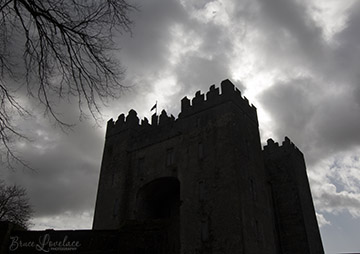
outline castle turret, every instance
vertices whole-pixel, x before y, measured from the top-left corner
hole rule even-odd
[[[267,144],[264,148],[264,164],[269,178],[275,214],[276,229],[278,234],[278,243],[281,253],[295,254],[297,253],[302,254],[309,253],[313,254],[324,253],[311,194],[306,169],[304,157],[301,151],[289,140],[286,136],[281,146],[270,138],[267,142]]]

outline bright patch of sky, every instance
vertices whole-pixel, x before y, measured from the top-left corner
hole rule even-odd
[[[84,211],[80,213],[74,213],[70,211],[67,211],[58,216],[50,216],[36,217],[30,222],[34,225],[31,230],[37,230],[52,229],[56,228],[58,230],[68,230],[91,229],[92,225],[91,223],[93,216],[93,211]]]
[[[352,7],[356,0],[344,0],[340,1],[336,0],[318,0],[314,1],[310,0],[306,0],[307,4],[308,4],[307,9],[310,14],[317,24],[324,28],[323,33],[325,40],[330,41],[335,34],[339,32],[345,27],[348,20],[348,10]]]

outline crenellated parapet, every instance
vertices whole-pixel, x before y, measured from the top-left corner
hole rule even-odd
[[[228,80],[223,80],[221,84],[220,88],[212,85],[206,95],[200,91],[196,92],[195,96],[191,101],[185,96],[181,101],[181,111],[177,120],[173,115],[168,115],[164,109],[159,115],[155,114],[151,115],[151,124],[147,118],[140,120],[135,110],[131,109],[127,115],[121,114],[115,122],[113,119],[109,119],[107,126],[107,132],[106,136],[109,137],[123,132],[127,130],[133,130],[141,134],[146,134],[147,131],[154,132],[159,129],[162,132],[175,132],[171,129],[175,124],[192,115],[219,105],[230,102],[234,104],[242,110],[243,114],[253,121],[257,124],[257,117],[256,108],[252,105],[250,105],[246,97],[242,96],[240,91],[236,88],[232,82]]]
[[[181,101],[181,112],[179,115],[179,119],[196,113],[220,104],[231,101],[232,102],[243,110],[244,113],[251,119],[257,123],[257,119],[256,106],[250,105],[248,100],[246,97],[242,97],[240,90],[234,86],[234,84],[229,80],[227,79],[221,82],[221,93],[219,88],[214,85],[210,86],[210,88],[206,95],[200,92],[202,91],[197,91],[194,98],[190,101],[186,96]]]
[[[267,169],[270,179],[278,181],[279,172],[284,172],[279,176],[281,176],[280,180],[284,182],[284,176],[291,176],[290,180],[285,181],[296,181],[297,175],[300,174],[306,173],[304,157],[302,153],[291,141],[287,136],[285,138],[281,145],[271,139],[267,140],[267,145],[264,146],[263,151],[264,164]]]
[[[162,110],[160,115],[153,114],[151,120],[151,124],[146,117],[140,121],[139,116],[138,118],[136,110],[131,109],[128,114],[129,115],[120,114],[117,120],[110,119],[107,124],[107,132],[106,136],[108,137],[125,131],[130,129],[135,131],[140,132],[148,130],[152,130],[157,127],[161,126],[172,125],[175,121],[175,117],[172,115],[168,116],[165,110]]]
[[[276,142],[272,139],[271,138],[267,140],[267,145],[264,146],[263,150],[266,155],[270,156],[274,154],[279,154],[283,155],[292,152],[300,153],[302,156],[302,153],[288,137],[286,137],[280,146],[278,142]]]

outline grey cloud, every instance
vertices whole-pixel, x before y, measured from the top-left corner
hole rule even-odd
[[[312,94],[316,92],[316,86],[310,78],[299,78],[291,80],[280,81],[265,91],[261,98],[264,108],[270,112],[274,112],[273,115],[274,119],[279,123],[277,127],[280,129],[287,128],[285,129],[291,128],[306,127],[306,125],[310,124],[311,120],[316,104],[313,100]],[[274,113],[276,112],[280,112],[280,114]]]
[[[316,25],[306,10],[306,6],[301,4],[301,2],[290,0],[292,1],[282,0],[272,0],[268,1],[264,0],[258,0],[261,7],[261,14],[265,16],[265,21],[271,21],[272,29],[276,28],[292,35],[303,48],[305,52],[312,49],[311,45],[316,46],[321,41],[322,29]]]
[[[319,134],[319,141],[324,143],[323,146],[330,146],[337,149],[339,151],[343,150],[347,150],[355,146],[360,146],[360,135],[359,131],[360,127],[360,115],[357,113],[360,111],[360,107],[352,101],[344,101],[343,98],[338,98],[334,97],[336,98],[331,98],[327,101],[327,105],[324,105],[319,112],[317,122],[312,123]]]
[[[351,86],[354,90],[353,92],[356,97],[356,101],[360,106],[360,77],[359,72],[360,60],[360,50],[359,52],[360,36],[359,30],[360,22],[360,3],[357,2],[354,6],[350,11],[346,26],[342,31],[335,35],[334,40],[335,41],[334,52],[336,63],[334,67],[334,71],[332,77],[344,83],[348,82],[347,85]]]
[[[310,163],[314,163],[319,160],[332,154],[341,151],[351,149],[353,146],[360,145],[360,135],[358,131],[360,128],[359,106],[355,103],[349,91],[328,92],[327,86],[310,79],[296,79],[285,82],[279,82],[263,92],[259,98],[266,111],[270,113],[276,125],[275,130],[275,134],[280,138],[287,135],[293,138],[295,143],[303,149],[307,156]]]
[[[320,228],[326,226],[326,225],[330,225],[331,223],[327,220],[326,219],[323,214],[317,213],[316,214],[318,223]]]
[[[285,0],[259,0],[258,3],[261,9],[255,14],[257,18],[253,20],[253,25],[255,29],[260,29],[261,33],[265,37],[260,47],[269,65],[275,65],[272,67],[291,70],[296,73],[300,73],[304,71],[315,73],[318,71],[324,71],[324,65],[329,59],[327,52],[328,44],[324,41],[322,28],[318,26],[307,11],[305,3],[293,0],[289,1]]]
[[[342,192],[338,193],[323,193],[320,197],[322,203],[325,203],[321,206],[326,208],[329,209],[341,209],[348,208],[359,209],[360,207],[360,201],[358,196],[352,195],[348,193]]]
[[[358,45],[359,42],[360,44],[360,37],[358,33],[358,28],[360,24],[360,13],[359,15],[360,7],[360,3],[356,2],[348,12],[349,15],[347,20],[345,24],[345,28],[340,31],[335,37],[334,40],[338,43],[340,47],[345,47],[343,46],[349,47],[349,46],[353,48]]]
[[[333,213],[337,213],[342,212],[346,210],[349,211],[352,216],[356,217],[360,217],[359,209],[360,207],[360,197],[358,193],[354,193],[345,191],[338,192],[336,186],[332,184],[317,183],[323,186],[315,193],[315,202],[319,210],[325,212]]]
[[[57,133],[58,130],[47,127],[44,120],[45,125],[37,124],[32,125],[37,128],[37,133],[41,133],[36,140],[19,148],[22,152],[24,160],[31,160],[31,165],[37,170],[33,171],[28,170],[2,171],[3,178],[6,178],[8,183],[16,183],[26,188],[35,212],[35,216],[49,216],[60,215],[66,211],[77,211],[92,210],[94,207],[99,170],[100,166],[103,137],[102,132],[97,129],[81,124],[74,131],[78,134],[69,136],[65,134]]]
[[[207,91],[210,85],[215,84],[218,86],[221,80],[226,79],[230,75],[229,72],[227,59],[221,58],[221,56],[216,56],[212,59],[207,59],[202,57],[192,56],[188,56],[181,62],[181,66],[178,66],[177,70],[177,76],[179,81],[182,85],[183,90],[181,91],[183,94],[189,92],[189,91],[194,92],[194,89],[197,90]]]
[[[170,0],[172,1],[151,0],[153,1],[146,1],[141,3],[139,11],[134,18],[136,21],[131,37],[125,35],[119,37],[119,43],[122,47],[121,58],[130,72],[134,71],[142,73],[145,69],[147,73],[160,72],[168,63],[168,55],[170,54],[168,46],[171,36],[170,30],[171,26],[182,20],[186,20],[186,14],[183,8],[178,1]]]
[[[146,107],[144,97],[154,91],[156,82],[167,72],[171,69],[171,65],[168,60],[171,54],[169,46],[172,39],[172,27],[176,24],[187,21],[189,17],[180,2],[175,0],[166,1],[158,0],[150,0],[148,1],[142,1],[138,4],[140,11],[134,14],[135,25],[134,26],[132,36],[122,35],[118,37],[118,42],[121,47],[121,51],[119,52],[119,56],[126,69],[126,78],[123,83],[131,87],[119,101],[113,101],[110,105],[109,109],[107,110],[112,117],[116,117],[125,110],[126,111],[132,108],[140,110]]]
[[[201,92],[206,94],[212,84],[219,86],[221,81],[229,77],[230,75],[228,67],[228,59],[225,57],[216,55],[211,59],[204,58],[204,57],[187,55],[176,68],[177,72],[176,73],[178,83],[181,88],[177,93],[171,96],[170,101],[175,102],[171,105],[168,104],[167,111],[176,115],[180,112],[180,102],[182,98],[186,95],[191,99],[195,94],[196,91],[200,90]],[[243,91],[245,90],[243,85],[240,82],[235,85]]]
[[[314,94],[319,94],[319,89],[311,78],[299,78],[285,81],[280,81],[264,91],[259,97],[262,106],[271,116],[275,125],[275,129],[273,130],[278,140],[282,140],[284,136],[288,136],[301,148],[308,151],[311,146],[312,140],[309,136],[313,132],[312,127],[315,112],[318,106],[316,102],[316,96],[314,99]]]
[[[335,44],[327,44],[321,36],[322,31],[315,24],[306,12],[306,8],[295,1],[273,0],[275,1],[261,1],[262,11],[265,16],[264,20],[268,20],[269,31],[287,31],[292,36],[283,44],[278,42],[283,51],[277,49],[280,46],[274,45],[274,50],[267,49],[273,59],[274,68],[283,68],[283,74],[289,81],[285,82],[279,81],[272,87],[262,93],[260,100],[264,103],[264,107],[272,116],[276,123],[275,133],[280,136],[287,135],[292,135],[309,154],[312,163],[324,157],[340,151],[348,150],[360,144],[360,136],[358,132],[360,125],[360,118],[358,114],[360,98],[360,81],[358,73],[359,53],[357,46],[360,39],[356,32],[360,21],[360,16],[358,11],[360,4],[356,4],[352,11],[345,28],[339,33],[334,36]],[[274,40],[285,39],[284,34],[278,38],[274,35],[269,34],[268,46]],[[301,81],[293,75],[301,75],[302,72],[309,73],[305,79],[300,76]],[[293,61],[297,58],[301,59],[306,54],[306,61]],[[280,61],[274,56],[280,52],[285,53],[279,55]],[[310,81],[311,85],[304,86],[304,82]],[[284,71],[288,69],[293,70],[289,74]],[[283,66],[285,62],[289,66]]]
[[[190,32],[200,38],[201,38],[201,42],[196,50],[197,51],[190,51],[182,55],[178,62],[180,62],[172,68],[181,89],[178,93],[183,95],[188,93],[192,93],[196,90],[202,89],[201,90],[206,92],[210,85],[214,84],[218,85],[222,79],[230,78],[233,75],[230,73],[231,59],[233,53],[235,40],[233,40],[234,35],[231,33],[231,29],[220,24],[216,24],[212,22],[204,23],[194,19],[182,22],[185,33],[186,32]],[[239,87],[244,91],[246,87]]]
[[[212,22],[204,23],[191,17],[190,12],[199,9],[203,8],[208,1],[200,2],[187,2],[182,5],[179,1],[169,1],[167,2],[156,0],[145,2],[136,20],[133,38],[128,38],[124,40],[123,48],[121,52],[121,57],[127,66],[128,72],[128,80],[129,84],[133,85],[136,92],[133,97],[141,96],[145,93],[151,93],[154,88],[154,81],[160,78],[164,73],[169,72],[176,77],[177,87],[177,93],[172,96],[171,101],[178,101],[186,94],[191,94],[200,89],[206,91],[211,84],[219,84],[220,81],[231,76],[229,68],[233,46],[232,35],[229,28]],[[171,30],[175,25],[179,25],[185,34],[185,36],[194,35],[195,39],[200,38],[201,41],[198,48],[182,54],[175,65],[168,62],[171,55],[169,45],[174,38]],[[177,112],[178,105],[167,105],[166,107],[171,112]],[[189,43],[191,46],[192,40],[190,36]]]

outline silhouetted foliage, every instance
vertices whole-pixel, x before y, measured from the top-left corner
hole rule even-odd
[[[15,127],[13,115],[24,117],[31,114],[18,95],[25,90],[28,96],[38,101],[43,106],[45,114],[56,121],[62,127],[71,127],[71,124],[61,118],[60,113],[56,109],[56,102],[63,100],[76,101],[80,112],[80,117],[91,115],[96,121],[101,114],[99,106],[103,104],[107,98],[118,98],[125,87],[120,83],[125,72],[116,61],[110,56],[113,44],[113,37],[115,33],[130,32],[131,21],[129,17],[130,12],[137,9],[133,5],[124,0],[0,0],[0,139],[9,157],[16,157],[9,146],[11,138],[15,136],[25,138]]]
[[[31,218],[33,211],[29,203],[29,200],[26,193],[25,189],[16,185],[7,186],[2,182],[0,182],[0,221],[9,221],[26,228],[29,226],[29,221]]]

